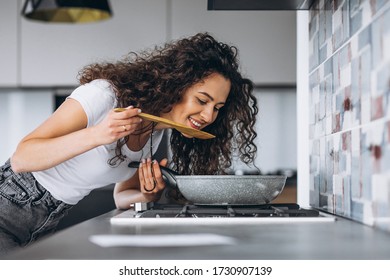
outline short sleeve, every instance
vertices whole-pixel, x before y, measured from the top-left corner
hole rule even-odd
[[[99,80],[94,80],[89,83],[80,86],[74,90],[68,98],[71,98],[76,100],[80,103],[86,114],[88,119],[88,127],[95,125],[101,121],[106,115],[109,111],[115,108],[116,102],[115,94],[110,83],[106,80],[98,79]]]

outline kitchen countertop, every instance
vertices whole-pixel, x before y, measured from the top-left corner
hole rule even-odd
[[[16,250],[2,259],[74,259],[78,260],[89,259],[162,259],[166,260],[211,259],[227,260],[240,259],[297,260],[309,259],[322,260],[333,259],[364,260],[390,259],[390,233],[375,229],[350,220],[338,217],[335,222],[301,223],[276,223],[240,226],[228,225],[215,226],[203,225],[190,226],[186,225],[152,226],[137,225],[129,226],[111,225],[110,217],[122,212],[119,210],[114,210],[61,231],[26,248]],[[192,247],[114,247],[104,248],[89,242],[90,235],[111,234],[142,235],[167,234],[193,234],[195,233],[209,233],[232,237],[237,241],[233,244]]]

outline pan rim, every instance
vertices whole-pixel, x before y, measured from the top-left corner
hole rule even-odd
[[[287,176],[285,175],[175,175],[175,178],[181,178],[185,179],[187,178],[191,178],[193,179],[194,177],[198,178],[202,178],[206,179],[211,178],[215,179],[217,178],[236,179],[247,179],[245,178],[252,179],[256,178],[263,179],[287,179]]]

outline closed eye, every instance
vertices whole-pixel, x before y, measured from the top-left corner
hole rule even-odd
[[[195,98],[197,99],[199,104],[202,105],[206,105],[207,103],[208,102],[199,98]],[[223,106],[222,107],[218,108],[220,107],[214,107],[214,112],[218,112]]]
[[[202,106],[207,104],[209,102],[206,100],[204,100],[197,97],[198,98],[196,98],[199,104],[202,105]],[[212,109],[216,112],[218,112],[223,106],[219,107],[214,107],[214,109]]]
[[[208,102],[201,99],[197,98],[199,104],[202,105],[206,105],[207,103]]]

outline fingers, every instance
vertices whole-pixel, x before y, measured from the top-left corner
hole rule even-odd
[[[99,139],[99,144],[109,144],[129,135],[138,133],[142,119],[138,115],[141,110],[130,106],[122,111],[118,112],[115,109],[110,111],[103,120],[96,125],[91,128],[91,132],[96,136],[93,138]]]
[[[166,167],[168,163],[168,159],[165,158],[160,161],[160,166],[162,166]]]
[[[142,112],[141,109],[137,108],[132,107],[134,106],[130,106],[123,110],[117,110],[117,108],[113,110],[116,119],[126,119],[137,116],[138,114]]]
[[[157,161],[152,161],[149,157],[147,160],[143,159],[139,167],[139,172],[140,186],[141,192],[149,194],[153,194],[161,192],[165,187],[165,183],[163,179],[159,165]]]
[[[135,132],[138,126],[142,121],[142,120],[138,115],[141,111],[141,110],[132,106],[130,106],[125,109],[127,110],[119,111],[118,111],[114,109],[112,114],[113,120],[113,124],[112,124],[116,129],[117,133],[124,134],[122,135],[127,135],[132,133]]]
[[[118,133],[130,134],[136,131],[138,127],[139,123],[139,122],[134,123],[132,122],[118,122],[115,127]]]
[[[163,189],[165,186],[165,182],[164,182],[160,167],[157,161],[155,159],[152,164],[152,168],[154,175],[154,177],[157,183],[157,187],[162,186],[164,186],[163,187],[159,189]]]

